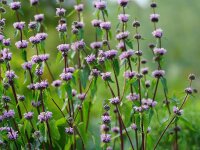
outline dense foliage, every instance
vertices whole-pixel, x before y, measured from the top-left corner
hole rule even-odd
[[[179,149],[180,130],[179,123],[183,123],[192,129],[191,125],[183,116],[183,109],[189,97],[198,91],[192,87],[192,83],[195,79],[195,75],[190,74],[188,78],[188,87],[183,90],[184,94],[184,98],[169,94],[165,72],[163,66],[164,62],[164,57],[167,52],[162,43],[164,32],[158,25],[160,15],[156,13],[157,9],[157,3],[153,1],[150,6],[152,13],[150,17],[153,27],[151,33],[153,43],[149,43],[148,48],[152,52],[150,60],[145,59],[144,54],[147,51],[141,49],[144,37],[140,33],[141,22],[135,19],[130,23],[130,15],[126,13],[127,6],[130,5],[128,0],[118,0],[118,9],[114,9],[119,13],[117,27],[113,27],[109,13],[109,7],[105,1],[101,0],[93,2],[94,15],[88,16],[94,18],[90,24],[84,23],[84,5],[81,0],[77,0],[73,10],[67,14],[63,4],[64,0],[57,0],[56,17],[51,17],[52,21],[57,23],[54,30],[57,31],[57,35],[52,35],[58,37],[60,42],[57,48],[57,55],[49,55],[46,48],[48,44],[47,39],[51,35],[47,34],[48,30],[44,22],[46,14],[41,11],[39,0],[30,0],[30,11],[35,11],[35,15],[29,18],[30,22],[24,22],[23,2],[17,1],[9,2],[2,0],[0,9],[1,17],[0,23],[1,29],[0,40],[1,46],[0,65],[0,95],[1,99],[0,132],[0,146],[4,149],[101,149],[111,150],[109,149],[155,149],[159,147],[170,147],[176,150]],[[13,13],[13,17],[15,17],[13,39],[7,36],[4,31],[9,28],[5,22],[10,19],[4,17],[8,11]],[[92,118],[91,109],[93,105],[96,105],[96,101],[103,101],[103,105],[98,106],[101,111],[100,118]],[[13,47],[17,48],[18,53],[21,53],[21,57],[14,61],[24,61],[20,67],[12,64],[13,59],[12,51]],[[84,34],[85,25],[95,30],[95,34]],[[24,82],[14,71],[24,72]],[[57,76],[52,68],[55,64],[59,64],[60,67],[55,70],[60,74]],[[86,43],[87,37],[95,37],[92,43]],[[74,15],[78,16],[72,23],[67,20]],[[131,32],[128,31],[128,24],[132,25]],[[115,46],[111,45],[112,41],[118,42]],[[116,28],[115,32],[111,32],[113,28]],[[90,128],[90,124],[97,126]],[[162,131],[157,131],[159,126]],[[104,92],[98,97],[101,91]],[[158,92],[163,92],[158,96]],[[134,31],[134,35],[130,34]],[[169,142],[172,146],[168,146]]]

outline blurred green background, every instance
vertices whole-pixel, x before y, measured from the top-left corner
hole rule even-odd
[[[157,0],[158,6],[157,12],[160,14],[161,18],[158,26],[162,28],[164,32],[163,45],[168,51],[167,53],[164,67],[167,73],[168,85],[170,93],[169,96],[173,96],[175,93],[182,98],[184,89],[188,84],[187,78],[189,73],[194,73],[198,77],[193,86],[198,89],[200,88],[199,79],[200,69],[198,65],[200,63],[199,59],[200,53],[199,49],[200,45],[199,38],[200,40],[200,4],[199,0]],[[191,149],[196,150],[200,149],[199,138],[200,140],[200,107],[199,94],[192,98],[188,102],[184,110],[184,117],[189,120],[190,124],[186,125],[181,124],[182,132],[180,132],[180,149]],[[151,33],[153,29],[152,23],[148,20],[151,13],[148,0],[143,5],[139,5],[135,1],[131,1],[126,11],[130,16],[130,20],[128,24],[128,29],[134,36],[134,30],[132,27],[132,22],[135,18],[141,22],[140,32],[144,38],[141,42],[144,53],[144,57],[148,59],[151,66],[155,68],[157,66],[153,62],[151,53],[148,47],[148,44],[155,41],[152,37]],[[55,0],[41,0],[39,10],[41,13],[45,13],[45,24],[47,28],[48,38],[46,42],[46,51],[52,55],[49,62],[57,78],[62,70],[63,65],[53,63],[57,54],[56,46],[60,43],[58,34],[55,28],[58,20],[55,16],[55,8],[59,6],[55,4]],[[101,109],[103,97],[109,95],[103,85],[100,84],[98,90],[98,94],[95,99],[95,102],[92,108],[92,114],[89,131],[96,135],[96,143],[99,143],[99,126],[102,109]],[[13,46],[12,48],[13,56],[12,65],[14,66],[21,81],[23,81],[23,76],[21,66],[22,60],[20,56],[19,50],[15,49],[14,43],[17,39],[14,39],[14,31],[12,24],[16,19],[12,12],[9,11],[5,16],[7,25],[5,29],[5,34],[11,38]],[[84,32],[85,36],[85,40],[88,44],[94,40],[95,30],[91,26],[91,20],[95,18],[92,0],[84,0],[85,10],[83,14],[85,25]],[[115,30],[118,23],[117,14],[118,16],[118,4],[113,0],[108,1],[108,7],[109,19],[112,23],[113,33],[112,47],[115,48],[116,42],[114,38],[115,34]],[[22,0],[23,4],[24,16],[22,20],[28,22],[33,19],[35,12],[34,8],[30,7],[28,0]],[[67,0],[64,6],[67,10],[67,15],[73,10],[73,1]],[[72,22],[76,19],[77,15],[74,15],[67,19],[69,31]],[[168,149],[172,148],[166,142],[162,142],[162,149]],[[34,50],[30,47],[28,50],[29,56],[34,55]],[[91,149],[98,149],[100,148],[91,144]],[[26,89],[18,89],[22,92]],[[49,76],[48,79],[51,83],[51,79]],[[158,95],[162,95],[162,92]]]

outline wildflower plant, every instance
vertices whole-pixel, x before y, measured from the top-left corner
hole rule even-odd
[[[162,43],[164,32],[158,25],[160,19],[160,15],[156,13],[157,4],[153,1],[151,4],[152,13],[149,18],[153,25],[152,34],[153,43],[149,44],[149,49],[152,53],[153,60],[156,65],[154,69],[150,67],[150,61],[144,58],[145,51],[141,49],[143,42],[143,36],[140,32],[140,29],[143,25],[137,20],[131,20],[130,17],[134,14],[126,14],[126,8],[128,10],[129,0],[118,0],[119,14],[114,17],[118,18],[118,24],[115,37],[112,36],[112,28],[114,28],[109,15],[109,7],[107,1],[101,0],[95,0],[93,3],[94,14],[93,19],[89,24],[84,21],[84,12],[85,6],[82,0],[75,0],[75,5],[70,14],[66,7],[65,9],[64,0],[57,0],[55,11],[55,18],[52,19],[58,23],[54,28],[59,39],[59,44],[53,48],[57,56],[49,55],[46,48],[48,36],[48,29],[45,24],[46,14],[40,10],[40,0],[30,0],[30,9],[35,13],[31,17],[29,23],[23,20],[23,1],[14,1],[9,2],[2,0],[0,3],[0,14],[1,18],[0,23],[0,44],[1,48],[0,55],[0,100],[1,105],[0,118],[0,148],[5,149],[48,149],[52,150],[57,148],[62,149],[91,149],[91,140],[99,139],[99,142],[94,142],[92,147],[100,147],[107,150],[123,149],[155,149],[158,147],[169,128],[174,127],[175,138],[171,141],[174,145],[174,149],[178,149],[178,140],[180,128],[178,124],[184,113],[183,108],[189,97],[198,91],[192,87],[192,83],[195,79],[195,75],[189,74],[189,85],[185,90],[185,96],[183,101],[179,101],[175,98],[170,98],[167,85],[166,73],[163,66],[165,55],[167,52]],[[91,108],[95,103],[94,98],[103,103],[100,122],[95,124],[100,130],[97,138],[89,128],[91,122]],[[12,11],[15,22],[12,24],[15,31],[13,37],[7,37],[4,32],[7,28],[5,15],[7,11]],[[164,117],[158,113],[162,110],[162,114],[168,117],[167,121],[161,124],[164,128],[160,135],[151,121],[153,117]],[[21,57],[23,63],[16,69],[12,63],[14,44]],[[94,40],[90,43],[86,42],[89,35],[85,35],[84,30],[85,26],[89,26],[95,30]],[[101,97],[96,97],[101,89],[99,83],[107,89],[106,94]],[[15,73],[18,69],[24,72],[24,83],[19,83],[21,77]],[[50,67],[56,63],[60,65],[58,69],[59,75],[54,74],[53,67]],[[76,13],[76,18],[71,22],[67,19]],[[134,35],[126,27],[131,24]],[[159,91],[163,91],[162,98],[158,97]],[[113,41],[117,42],[116,46],[112,46]],[[167,108],[166,112],[163,108]],[[152,134],[154,137],[152,141]]]

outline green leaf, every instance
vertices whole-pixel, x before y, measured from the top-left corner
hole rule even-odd
[[[116,29],[118,29],[120,25],[120,23],[118,23],[116,27]]]
[[[24,83],[26,83],[28,74],[27,70],[25,70],[24,73]]]
[[[3,84],[0,84],[0,97],[2,97],[3,91]]]
[[[100,12],[100,10],[96,10],[94,13],[94,15],[97,17],[95,18],[99,18]]]
[[[140,121],[141,119],[139,114],[134,114],[135,120],[135,122],[137,126],[138,130],[140,130]]]
[[[149,116],[146,114],[141,114],[141,116],[143,119],[144,130],[146,134],[149,124]]]
[[[89,67],[86,66],[84,69],[79,72],[80,73],[80,77],[81,83],[83,88],[85,89],[88,81],[88,79],[90,72]]]
[[[27,39],[28,37],[28,30],[24,29],[26,30],[23,30],[24,35]]]
[[[60,63],[63,58],[62,53],[59,52],[57,55],[56,59],[56,63],[60,62],[58,63]]]
[[[167,93],[168,93],[167,81],[166,78],[162,77],[161,80],[164,92]]]
[[[191,130],[196,131],[196,130],[190,121],[189,122],[186,118],[182,117],[179,117],[179,120],[184,123],[184,125],[191,129]]]
[[[31,132],[32,134],[31,130],[32,132],[32,127],[29,121],[27,120],[25,120],[24,123],[24,133],[27,132],[29,138],[30,136],[31,138]]]
[[[59,140],[60,139],[60,135],[57,125],[56,127],[56,123],[55,120],[51,120],[49,124],[50,124],[51,137],[56,140]]]
[[[39,127],[41,134],[43,137],[45,142],[47,142],[47,128],[46,123],[43,123],[39,125]]]
[[[136,80],[133,82],[133,86],[137,94],[138,92],[139,94],[139,86],[138,82],[140,81]]]
[[[108,33],[110,41],[112,38],[112,33],[109,29]]]
[[[65,124],[66,124],[66,119],[65,118],[61,118],[61,119],[56,120],[55,125],[57,126],[61,126]]]
[[[72,99],[72,89],[70,83],[71,82],[67,82],[67,84],[65,85],[65,89],[67,92],[69,100],[70,99]]]
[[[14,38],[16,38],[18,36],[19,30],[15,30],[14,34]]]
[[[95,95],[97,90],[97,78],[95,78],[94,81],[93,81],[90,89],[91,93],[91,94],[92,99]]]
[[[125,40],[126,45],[130,48],[133,49],[133,44],[131,40],[130,39],[126,39],[128,40]]]
[[[16,11],[19,12],[20,15],[24,17],[25,16],[23,11],[24,10],[20,9]]]
[[[67,18],[68,18],[74,14],[76,12],[74,8],[67,16]]]
[[[119,63],[117,59],[114,59],[113,62],[113,66],[115,71],[117,75],[118,76],[120,72],[120,68]]]
[[[106,9],[102,11],[105,13],[106,17],[108,17],[108,11]]]
[[[96,33],[99,39],[100,38],[101,38],[103,33],[101,29],[100,28],[96,28]]]
[[[27,62],[27,53],[25,49],[22,49],[21,52],[22,59],[26,62]]]
[[[80,40],[84,38],[84,30],[83,29],[79,29],[78,36]]]
[[[149,111],[149,125],[151,122],[152,118],[154,114],[154,112],[151,108]]]

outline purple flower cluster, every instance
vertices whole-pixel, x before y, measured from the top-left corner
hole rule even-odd
[[[38,14],[34,16],[35,21],[40,23],[41,22],[44,20],[44,14]]]
[[[7,110],[9,111],[5,110],[3,113],[3,118],[5,119],[9,119],[14,118],[15,113],[14,110]]]
[[[121,102],[120,101],[119,97],[116,97],[109,99],[111,104],[116,105],[117,105]]]
[[[94,2],[94,7],[100,10],[102,10],[106,9],[106,2],[104,1],[98,1]]]
[[[39,90],[43,90],[47,88],[48,88],[49,85],[47,81],[45,80],[38,82],[34,84],[34,89]]]
[[[12,53],[9,52],[9,49],[5,48],[2,50],[1,49],[0,56],[1,54],[1,59],[3,59],[5,61],[10,61],[12,58]]]
[[[21,40],[23,41],[19,41],[15,43],[15,46],[19,49],[23,49],[27,48],[28,44],[29,43],[25,40]]]
[[[13,140],[17,140],[18,136],[18,131],[14,131],[14,130],[10,128],[7,135],[8,139]]]
[[[3,42],[4,46],[10,46],[11,42],[9,37],[8,39],[3,39]]]
[[[25,26],[25,22],[15,22],[13,25],[14,28],[18,30],[23,30]]]
[[[14,71],[10,70],[11,71],[6,71],[6,78],[10,81],[11,81],[15,78],[17,77]]]
[[[67,24],[63,23],[65,24],[59,24],[56,28],[58,32],[66,32],[67,30]]]
[[[136,72],[132,71],[127,71],[124,73],[124,77],[128,79],[132,79],[134,76],[135,78]]]
[[[31,70],[33,65],[34,64],[30,61],[28,62],[24,62],[26,63],[22,64],[22,68],[25,70]]]
[[[183,114],[183,110],[179,109],[178,107],[174,106],[173,109],[173,111],[176,115],[181,116]]]
[[[119,56],[120,60],[127,59],[134,55],[134,51],[132,50],[128,50],[124,52],[121,52],[123,53]]]
[[[84,7],[84,5],[82,4],[77,4],[79,5],[75,5],[74,8],[75,10],[79,12],[83,11]]]
[[[77,41],[73,43],[72,42],[71,48],[75,51],[81,50],[84,49],[85,45],[85,42],[82,40],[78,41]]]
[[[17,10],[21,8],[21,2],[13,2],[11,3],[10,4],[10,8],[13,10]]]
[[[106,73],[101,73],[102,79],[106,81],[111,79],[111,72],[104,72]]]
[[[60,17],[64,16],[66,11],[64,8],[56,8],[56,15]]]
[[[128,22],[129,18],[129,15],[127,14],[120,14],[119,13],[118,18],[121,22]]]
[[[88,55],[85,59],[88,64],[91,64],[96,61],[96,58],[94,54],[90,54],[92,55]]]
[[[65,128],[65,133],[70,134],[68,135],[72,135],[74,132],[74,128],[70,127],[69,128]]]
[[[91,21],[91,24],[95,27],[100,27],[100,24],[103,22],[100,20],[95,19]]]
[[[28,28],[32,30],[35,30],[37,27],[38,26],[36,21],[32,21],[28,24]]]
[[[121,32],[116,35],[116,39],[119,40],[125,39],[128,38],[128,37],[130,33],[127,31],[123,31],[125,32]]]
[[[39,0],[30,0],[31,5],[37,5],[39,2]]]
[[[104,143],[110,143],[111,139],[111,135],[109,134],[101,134],[101,141]]]
[[[127,99],[131,101],[135,101],[139,99],[139,95],[135,93],[131,93],[125,97],[127,98]]]
[[[74,137],[72,145],[69,147],[74,147],[77,142],[77,138],[83,140],[80,133],[80,122],[83,121],[85,128],[90,127],[90,110],[100,82],[104,81],[108,93],[104,95],[103,106],[103,112],[101,116],[100,138],[105,150],[112,150],[111,144],[115,144],[123,150],[129,141],[132,148],[138,149],[137,145],[141,143],[141,147],[148,147],[145,142],[151,129],[144,120],[145,116],[150,117],[149,115],[155,108],[160,101],[158,95],[160,84],[164,85],[163,86],[165,104],[171,114],[170,102],[165,81],[162,59],[167,52],[162,43],[163,30],[157,27],[160,17],[155,10],[158,5],[154,2],[150,3],[153,11],[149,18],[153,25],[153,32],[154,42],[148,46],[152,52],[153,60],[157,65],[151,76],[149,75],[151,68],[148,68],[148,62],[143,54],[142,45],[141,45],[143,37],[140,33],[140,21],[134,20],[131,26],[135,29],[134,33],[128,31],[129,28],[128,21],[134,17],[127,14],[126,10],[129,0],[118,0],[119,13],[116,17],[119,23],[117,27],[115,39],[116,43],[112,41],[112,23],[108,14],[107,7],[107,1],[103,0],[95,0],[93,4],[97,18],[91,21],[91,25],[94,29],[96,35],[85,34],[84,27],[87,26],[83,13],[84,7],[82,0],[78,0],[73,10],[70,14],[65,7],[64,0],[57,0],[59,7],[55,8],[55,12],[57,23],[54,28],[57,31],[60,43],[56,47],[57,49],[60,66],[65,66],[60,71],[58,77],[54,79],[54,74],[51,70],[53,63],[49,64],[48,60],[50,55],[46,53],[45,47],[48,36],[48,31],[44,23],[45,15],[40,12],[39,4],[39,0],[29,0],[31,7],[36,13],[28,24],[28,39],[26,33],[26,22],[21,21],[21,2],[17,1],[10,2],[10,7],[16,15],[17,22],[13,22],[13,26],[16,31],[15,42],[5,35],[4,28],[7,24],[4,15],[7,10],[3,8],[7,0],[2,0],[0,24],[1,31],[0,36],[0,42],[2,49],[0,52],[0,71],[2,84],[0,96],[2,108],[0,118],[0,122],[3,127],[0,127],[0,132],[5,132],[8,136],[0,141],[0,147],[5,145],[9,148],[9,140],[24,139],[24,133],[19,132],[20,126],[27,122],[31,123],[31,129],[25,128],[23,132],[28,133],[26,146],[30,148],[36,143],[38,143],[37,148],[41,148],[43,144],[48,149],[56,148],[56,145],[52,145],[57,139],[51,131],[55,129],[55,134],[58,129],[53,127],[49,121],[52,117],[53,113],[47,110],[51,109],[46,102],[48,98],[52,99],[52,103],[60,112],[63,116],[59,118],[58,123],[67,123],[65,133]],[[15,78],[17,77],[12,66],[12,54],[9,50],[13,44],[20,50],[24,61],[22,65],[25,75],[24,84],[28,82],[28,93],[19,93]],[[192,81],[196,79],[192,73],[189,77],[189,86],[185,90],[186,98],[198,91],[192,87]],[[182,115],[183,111],[182,108],[187,99],[185,99],[181,105],[176,104],[173,109],[174,119]],[[45,125],[48,135],[45,140],[40,130],[41,126]],[[68,17],[75,13],[77,18],[69,25]],[[124,119],[131,121],[128,127],[133,130],[128,132]],[[35,50],[28,54],[29,42]],[[85,120],[85,106],[88,106],[88,118]],[[111,135],[115,134],[116,138],[115,143],[111,143]],[[136,140],[129,136],[130,132],[135,132]],[[94,38],[89,45],[87,35]],[[47,69],[51,78],[45,79]],[[20,145],[19,141],[13,141],[16,147]],[[112,95],[110,99],[104,97],[108,94]],[[51,53],[55,57],[51,59],[56,59],[55,53]],[[131,110],[125,110],[127,104],[131,104],[126,108]],[[166,129],[167,129],[173,121],[172,119]],[[36,110],[39,115],[35,118]],[[87,97],[91,100],[87,104]],[[140,117],[140,123],[138,124],[138,117]],[[55,99],[48,96],[56,96]],[[34,119],[38,119],[37,125]],[[14,120],[14,124],[8,123]],[[66,142],[70,143],[69,137]],[[51,81],[51,88],[48,81]],[[60,100],[64,100],[64,105]],[[86,141],[82,141],[84,146]],[[57,91],[56,95],[52,93]],[[66,109],[67,113],[62,110]],[[125,136],[128,137],[126,142]],[[31,53],[35,53],[30,57]],[[162,109],[159,109],[159,114]],[[98,81],[100,77],[102,80]]]
[[[160,15],[158,14],[151,14],[150,16],[150,20],[153,22],[158,22],[159,20]]]
[[[33,118],[33,114],[35,113],[32,112],[28,112],[24,114],[24,118],[28,120],[31,120]]]
[[[86,94],[85,93],[81,93],[77,95],[77,98],[82,101],[85,100],[86,96]]]
[[[54,87],[59,87],[61,85],[62,81],[60,80],[57,80],[53,81],[51,85]]]
[[[90,47],[93,49],[100,49],[102,46],[102,42],[94,42],[90,44]]]
[[[152,35],[156,38],[161,38],[163,35],[163,30],[159,28],[160,29],[157,29],[152,32]]]
[[[61,44],[57,46],[57,48],[60,52],[65,53],[67,53],[70,49],[70,45],[68,44]]]
[[[52,118],[52,112],[47,111],[45,112],[41,112],[38,116],[38,120],[41,122],[45,122]]]
[[[142,112],[146,110],[150,110],[149,109],[156,106],[157,102],[152,100],[153,99],[142,99],[142,105],[138,107],[139,106],[134,106],[134,110],[137,112]]]
[[[73,75],[71,74],[73,73],[68,72],[64,73],[66,72],[60,74],[61,81],[62,80],[67,81],[71,80]]]
[[[47,61],[49,57],[49,54],[43,54],[39,55],[36,55],[32,56],[31,60],[33,64],[34,63],[38,63]]]
[[[37,33],[35,36],[31,36],[29,39],[29,41],[33,44],[37,44],[41,42],[42,41],[46,40],[46,39],[48,35],[47,33]]]
[[[165,71],[163,70],[156,70],[152,72],[152,76],[156,78],[159,78],[164,76],[165,75]]]
[[[101,28],[105,30],[110,30],[111,28],[111,22],[101,22],[100,25]]]
[[[160,56],[164,55],[167,51],[166,49],[162,48],[154,48],[154,50],[153,50],[155,55],[162,55]]]
[[[102,118],[103,123],[106,124],[110,123],[111,119],[109,115],[107,114],[105,115],[103,115]]]
[[[123,7],[127,6],[129,0],[118,0],[118,3]]]

